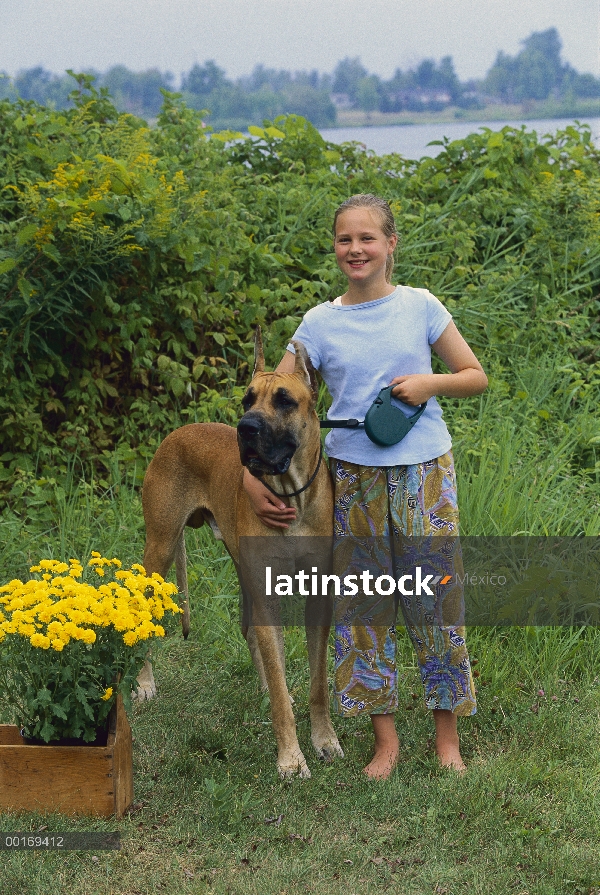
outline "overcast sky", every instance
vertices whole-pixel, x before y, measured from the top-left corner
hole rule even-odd
[[[556,26],[563,41],[563,58],[580,71],[600,75],[599,42],[599,0],[0,0],[0,69],[14,74],[20,69],[40,65],[52,71],[96,69],[102,71],[121,62],[135,71],[155,67],[179,76],[197,62],[214,59],[230,78],[249,73],[256,64],[291,70],[308,69],[331,72],[340,58],[358,56],[369,71],[388,79],[397,67],[407,69],[425,58],[452,56],[460,79],[484,76],[500,49],[514,56],[529,33]]]

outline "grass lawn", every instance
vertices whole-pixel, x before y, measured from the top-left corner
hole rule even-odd
[[[186,643],[175,633],[154,651],[159,697],[133,710],[135,805],[123,820],[70,819],[64,816],[2,815],[2,831],[119,830],[122,843],[120,852],[3,852],[0,895],[145,895],[149,893],[317,893],[359,895],[368,891],[412,893],[520,893],[524,895],[595,895],[600,892],[600,823],[598,746],[600,642],[593,629],[522,628],[470,630],[468,643],[477,674],[480,707],[476,716],[458,722],[468,772],[462,777],[439,768],[432,750],[433,723],[422,706],[416,666],[407,638],[401,639],[401,707],[396,720],[402,744],[402,760],[389,781],[380,784],[363,779],[361,769],[371,756],[372,738],[369,721],[335,720],[346,758],[324,766],[311,753],[308,713],[307,662],[302,631],[287,629],[288,679],[296,704],[300,740],[313,774],[309,781],[280,781],[275,773],[275,744],[270,725],[268,698],[262,695],[237,623],[237,589],[232,568],[220,545],[203,529],[188,536],[193,631]],[[7,514],[3,515],[0,563],[3,580],[26,573],[29,562],[53,551],[82,556],[92,548],[133,563],[142,556],[143,532],[138,491],[123,484],[99,496],[88,486],[55,490],[46,524]]]

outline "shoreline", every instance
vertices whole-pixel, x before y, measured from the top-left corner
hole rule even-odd
[[[511,120],[548,120],[568,118],[600,117],[600,99],[570,104],[496,104],[487,106],[482,109],[462,109],[455,107],[450,107],[438,112],[401,112],[397,113],[365,112],[358,110],[338,110],[336,123],[320,129],[332,130],[337,129],[395,126],[407,126],[443,123],[482,123]]]

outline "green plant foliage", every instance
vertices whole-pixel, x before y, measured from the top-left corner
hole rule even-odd
[[[570,419],[598,397],[598,284],[600,280],[600,247],[597,202],[599,156],[586,127],[570,127],[553,137],[506,127],[497,133],[485,128],[461,141],[445,142],[439,156],[410,162],[397,155],[377,157],[357,144],[331,145],[303,118],[289,114],[250,129],[250,138],[231,131],[212,135],[199,113],[168,92],[154,129],[131,115],[118,113],[104,90],[95,91],[91,77],[80,75],[70,111],[53,111],[30,102],[0,102],[0,479],[9,491],[32,465],[52,468],[74,456],[107,463],[113,449],[145,458],[165,433],[184,421],[237,420],[241,393],[248,379],[254,326],[263,325],[267,362],[275,365],[303,312],[336,294],[341,284],[332,253],[330,224],[335,207],[352,192],[375,192],[392,202],[401,237],[395,280],[427,288],[440,297],[510,403],[522,388],[519,370],[545,363],[552,370],[543,407],[526,409],[533,429],[559,439]],[[570,462],[588,474],[595,469],[599,432],[587,424]]]

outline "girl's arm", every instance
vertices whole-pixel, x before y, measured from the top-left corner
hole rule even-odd
[[[286,529],[296,519],[296,509],[288,506],[279,498],[272,494],[261,481],[255,478],[245,467],[243,477],[243,486],[249,499],[253,511],[262,522],[269,527]],[[295,356],[292,352],[286,351],[275,372],[293,373],[295,366]]]
[[[390,384],[395,385],[392,394],[401,401],[414,406],[422,403],[435,395],[451,397],[466,397],[482,393],[488,385],[487,377],[475,355],[452,321],[450,321],[443,333],[431,347],[451,372],[444,374],[417,374],[395,377]]]

